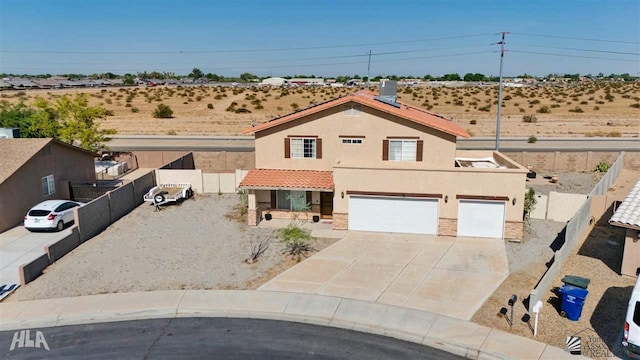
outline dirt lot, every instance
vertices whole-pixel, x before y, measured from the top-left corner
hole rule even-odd
[[[237,215],[238,195],[208,195],[204,194],[178,205],[164,207],[162,211],[156,212],[153,207],[143,204],[98,235],[80,246],[47,269],[41,277],[19,289],[5,301],[16,301],[107,293],[178,289],[254,289],[296,263],[281,253],[283,246],[277,239],[273,238],[270,246],[257,263],[248,264],[244,261],[250,254],[251,240],[272,236],[272,229],[249,228],[243,223],[228,218],[228,214]],[[311,245],[319,250],[333,243],[336,239],[318,239]]]
[[[624,241],[624,229],[606,226],[592,226],[586,238],[577,248],[575,253],[569,257],[551,286],[558,287],[562,286],[561,278],[568,274],[590,278],[589,293],[583,309],[582,317],[575,323],[559,316],[559,296],[551,289],[540,315],[539,322],[539,332],[536,340],[563,348],[567,336],[577,334],[582,337],[583,355],[595,358],[604,358],[621,355],[618,337],[621,333],[627,304],[635,279],[619,275]],[[515,308],[514,323],[511,330],[505,318],[499,318],[497,314],[501,307],[507,307],[507,300],[511,294],[516,294],[520,300],[524,300],[546,270],[546,262],[550,260],[554,251],[549,247],[564,227],[565,223],[531,219],[527,231],[529,236],[521,243],[508,243],[507,247],[511,274],[474,316],[472,320],[477,323],[532,338],[533,318],[529,325],[521,320],[526,311],[525,305],[519,300]],[[609,191],[608,195],[618,199],[623,199],[627,193],[640,177],[640,173],[624,169],[615,184]],[[564,187],[572,188],[569,180],[572,175],[566,174]],[[574,180],[580,180],[583,175],[574,175]],[[585,187],[585,185],[577,185],[573,190]],[[592,188],[596,181],[591,181]]]
[[[167,134],[190,135],[237,134],[257,123],[356,91],[358,88],[293,88],[191,87],[162,86],[150,88],[141,87],[61,90],[5,91],[0,94],[0,99],[12,103],[21,101],[32,102],[38,96],[51,100],[66,94],[88,93],[91,104],[100,105],[113,112],[101,125],[106,128],[114,128],[121,134]],[[621,82],[612,83],[602,82],[588,84],[504,89],[501,131],[503,136],[527,137],[533,135],[537,137],[584,136],[638,136],[637,120],[640,115],[640,82],[627,83]],[[398,92],[399,100],[423,108],[451,119],[476,136],[494,136],[497,107],[497,87],[429,87],[399,87]],[[172,119],[154,119],[152,113],[159,103],[169,105],[174,112]],[[525,123],[524,115],[534,116]],[[372,87],[372,91],[377,92],[378,88]]]

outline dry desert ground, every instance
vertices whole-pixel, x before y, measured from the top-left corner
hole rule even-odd
[[[87,93],[92,105],[101,105],[110,113],[101,123],[102,127],[116,129],[119,134],[185,135],[238,134],[255,124],[354,92],[359,88],[347,87],[271,88],[267,87],[175,86],[135,87],[17,91],[2,91],[0,99],[12,103],[22,101],[29,103],[40,97],[50,101],[65,95]],[[584,136],[637,137],[640,132],[640,82],[595,82],[577,85],[504,88],[501,128],[502,137],[580,137]],[[498,86],[448,87],[422,86],[399,87],[398,96],[400,101],[417,106],[450,119],[459,124],[474,136],[495,136]],[[152,116],[153,110],[160,104],[168,105],[173,111],[173,118],[157,119]],[[371,87],[372,91],[377,92],[377,88]]]

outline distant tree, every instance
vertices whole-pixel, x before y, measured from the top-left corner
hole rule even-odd
[[[204,77],[204,73],[199,69],[197,68],[193,68],[192,72],[187,76],[195,80],[199,79]]]
[[[337,76],[335,80],[339,83],[343,83],[347,82],[350,78],[351,77],[344,75],[340,75],[342,76]]]
[[[173,72],[168,72],[164,71],[163,74],[162,78],[167,80],[175,78],[175,73]]]
[[[486,78],[484,74],[476,73],[468,73],[464,75],[463,80],[466,81],[471,81],[475,82],[484,81],[486,80]]]
[[[125,74],[124,77],[123,84],[126,85],[135,85],[135,79],[133,75],[131,74]]]
[[[244,73],[240,75],[240,79],[246,82],[248,82],[254,79],[255,79],[259,78],[257,76],[250,73]]]
[[[220,76],[216,74],[208,73],[205,76],[208,80],[213,81],[220,81]]]
[[[352,76],[352,79],[361,79],[361,77],[357,74],[356,74]]]
[[[163,78],[163,74],[159,72],[155,71],[153,71],[148,74],[148,75],[150,79],[159,79]]]
[[[138,78],[145,80],[149,78],[149,76],[147,72],[148,71],[143,71],[145,72],[138,72],[137,75]]]
[[[434,77],[428,74],[427,74],[423,76],[423,80],[429,81],[434,79]]]
[[[445,81],[460,81],[463,79],[457,73],[454,73],[450,74],[446,74],[442,76],[442,80]]]

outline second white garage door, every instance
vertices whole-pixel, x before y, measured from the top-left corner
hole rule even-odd
[[[460,200],[459,204],[458,215],[457,236],[497,238],[502,238],[503,236],[505,213],[505,202],[499,202],[480,201],[464,200]]]
[[[401,198],[385,197],[350,196],[348,208],[348,226],[350,230],[423,234],[437,234],[438,224],[438,199]]]

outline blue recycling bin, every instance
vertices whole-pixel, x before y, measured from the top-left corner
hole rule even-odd
[[[559,291],[561,295],[561,314],[566,316],[569,320],[574,321],[578,321],[581,315],[584,303],[585,300],[588,294],[588,290],[578,287],[570,285],[563,285]]]

